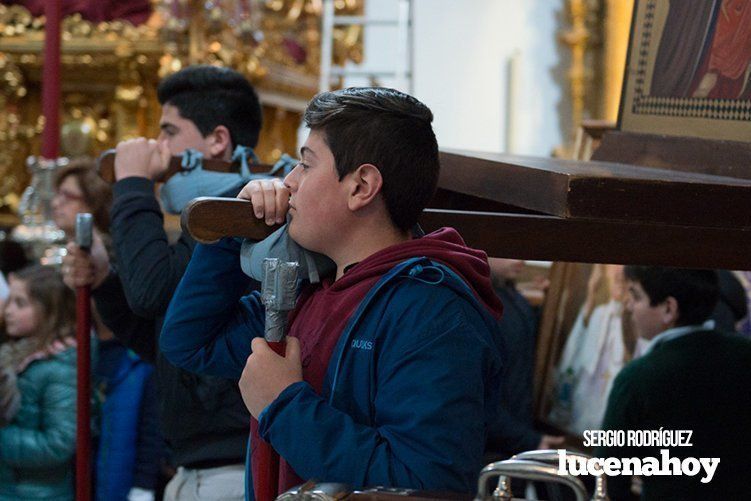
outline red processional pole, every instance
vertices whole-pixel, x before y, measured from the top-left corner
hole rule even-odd
[[[91,368],[90,345],[91,320],[90,287],[79,287],[76,292],[77,300],[77,421],[76,448],[76,501],[87,501],[91,500],[91,479],[90,378]],[[45,27],[44,58],[42,80],[42,112],[45,119],[42,137],[41,157],[55,161],[59,156],[60,134],[61,69],[61,32],[62,4],[61,0],[45,0]],[[79,213],[76,224],[76,239],[79,246],[88,249],[91,244],[92,215]]]
[[[91,388],[90,378],[91,370],[91,347],[90,343],[91,329],[91,311],[90,286],[76,287],[76,316],[77,362],[77,423],[76,446],[76,501],[90,501],[91,495],[91,422],[90,416]],[[82,250],[87,251],[92,247],[93,218],[91,214],[85,213],[78,213],[76,221],[76,243]]]
[[[273,501],[279,495],[279,477],[280,459],[278,454],[269,443],[261,438],[259,443],[254,446],[257,448],[256,454],[258,465],[258,478],[253,478],[254,486],[254,492],[256,501]],[[284,340],[267,342],[272,350],[280,356],[284,356],[286,344]]]
[[[41,156],[50,160],[57,159],[59,152],[60,126],[59,121],[59,105],[61,98],[60,84],[61,80],[60,62],[61,50],[61,0],[47,0],[45,4],[45,13],[46,21],[45,25],[44,58],[42,80],[42,112],[45,119],[45,123],[42,138],[42,145]]]

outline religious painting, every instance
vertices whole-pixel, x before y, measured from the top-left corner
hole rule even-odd
[[[638,0],[634,13],[619,121],[620,129],[629,132],[689,136],[711,139],[745,141],[751,140],[751,0]]]
[[[538,351],[537,419],[566,434],[581,437],[585,430],[600,429],[610,389],[617,374],[625,365],[643,352],[644,342],[636,337],[628,312],[624,308],[626,289],[622,265],[555,263],[551,272],[552,288],[545,303],[539,336]]]

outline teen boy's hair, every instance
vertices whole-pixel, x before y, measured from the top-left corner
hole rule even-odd
[[[679,316],[676,326],[701,324],[708,319],[713,312],[718,300],[719,293],[717,273],[713,270],[704,270],[643,266],[625,266],[624,271],[626,279],[639,283],[649,297],[651,306],[655,306],[663,302],[669,297],[675,298],[678,304]]]
[[[210,133],[219,125],[224,125],[229,130],[233,147],[240,145],[252,147],[256,146],[262,124],[262,113],[257,94],[246,78],[233,69],[202,65],[188,67],[162,80],[157,89],[157,96],[160,103],[174,106],[179,110],[180,116],[194,123],[204,137]]]
[[[310,102],[304,116],[305,123],[312,130],[320,130],[333,154],[340,180],[363,164],[374,164],[379,170],[383,178],[382,194],[389,214],[395,226],[404,231],[408,230],[415,225],[420,214],[435,192],[439,171],[438,146],[431,124],[433,116],[429,108],[413,97],[395,90],[386,88],[349,88],[319,94]]]

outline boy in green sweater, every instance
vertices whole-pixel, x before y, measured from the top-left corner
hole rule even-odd
[[[664,463],[665,456],[671,458],[669,474],[654,475],[644,470],[641,499],[682,500],[747,499],[749,490],[747,483],[748,429],[751,422],[751,342],[737,336],[716,331],[710,317],[718,297],[717,277],[715,271],[639,266],[626,266],[625,271],[628,287],[627,310],[631,313],[637,334],[650,341],[644,355],[628,364],[619,374],[612,387],[602,428],[606,430],[624,430],[627,439],[621,447],[600,447],[595,455],[604,458],[641,458],[654,458]],[[610,499],[632,499],[630,475],[608,477]],[[636,433],[641,430],[658,430],[675,437],[682,430],[678,444],[669,439],[663,443],[638,440],[649,435]],[[703,469],[686,468],[699,461],[685,458],[718,458],[711,476]]]

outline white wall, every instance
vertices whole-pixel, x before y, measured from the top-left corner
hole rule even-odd
[[[488,151],[511,151],[522,154],[549,156],[552,149],[563,142],[558,109],[563,95],[562,86],[553,75],[561,72],[560,49],[556,38],[559,27],[556,20],[563,8],[563,0],[414,0],[414,71],[413,94],[428,105],[436,115],[434,125],[441,147]],[[373,27],[366,30],[364,67],[371,69],[393,69],[393,59],[396,53],[395,28]],[[520,55],[519,63],[517,113],[510,121],[515,124],[514,145],[506,145],[508,69],[509,59],[517,50]],[[397,11],[395,0],[367,0],[368,15],[380,18],[394,18]],[[367,81],[350,79],[348,85],[367,85]],[[394,84],[385,78],[381,83],[385,85]]]

